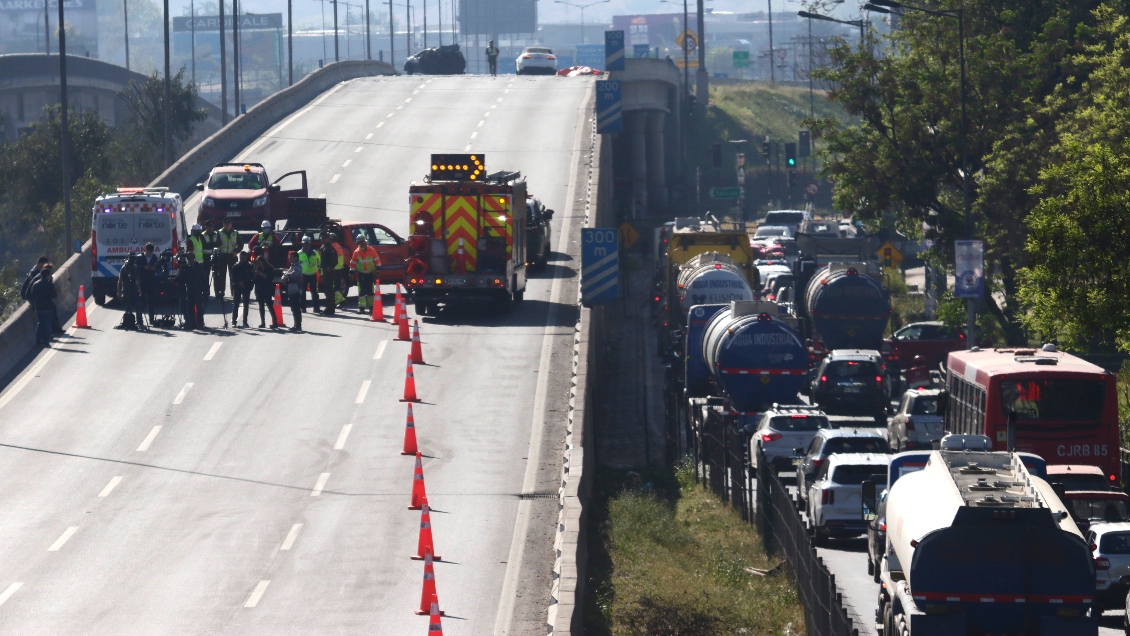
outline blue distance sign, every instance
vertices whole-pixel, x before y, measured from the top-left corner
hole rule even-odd
[[[582,305],[589,306],[614,302],[618,299],[618,277],[619,231],[615,228],[582,228],[582,273],[581,277]]]
[[[605,61],[604,52],[604,46],[600,44],[580,44],[575,46],[575,64],[581,66],[586,66],[595,69],[603,69]]]
[[[596,98],[597,132],[601,134],[618,133],[622,131],[623,125],[620,80],[602,80],[596,82]]]
[[[609,31],[605,31],[605,70],[610,71],[623,71],[625,67],[625,34],[623,30],[613,30]]]
[[[645,58],[650,57],[650,50],[649,45],[645,43],[646,44],[633,44],[633,58]]]

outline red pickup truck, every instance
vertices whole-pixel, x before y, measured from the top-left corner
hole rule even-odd
[[[900,371],[919,366],[935,369],[946,361],[949,352],[966,349],[965,334],[940,322],[932,321],[912,323],[903,327],[884,340],[882,347],[882,353],[889,370]],[[915,357],[921,359],[916,363]]]
[[[258,163],[235,164],[217,164],[210,173],[207,181],[195,186],[203,193],[198,210],[198,224],[211,219],[215,228],[219,228],[224,218],[231,218],[235,229],[243,231],[258,231],[263,220],[273,223],[287,219],[287,199],[308,197],[307,176],[304,170],[289,172],[273,182],[269,181],[264,167]],[[300,188],[283,191],[280,182],[290,176],[300,176]]]

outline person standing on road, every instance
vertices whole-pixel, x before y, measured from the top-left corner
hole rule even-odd
[[[119,273],[117,295],[122,301],[127,314],[132,313],[135,319],[134,328],[139,331],[145,329],[145,323],[142,316],[141,306],[142,290],[138,263],[141,255],[130,253]]]
[[[240,302],[243,304],[243,327],[247,328],[249,326],[247,321],[248,317],[251,292],[254,284],[254,271],[249,260],[249,253],[241,250],[238,254],[238,262],[231,268],[231,279],[234,302],[233,306],[232,323],[233,327],[237,325]]]
[[[49,260],[46,256],[40,256],[36,265],[31,269],[26,277],[21,289],[21,297],[26,300],[30,300],[28,295],[31,287],[40,273],[44,265],[48,264]],[[57,306],[54,310],[53,324],[52,329],[55,334],[60,334],[64,333],[61,323],[58,317]]]
[[[485,51],[487,57],[490,73],[493,77],[497,75],[497,62],[500,51],[495,45],[494,40],[490,40]]]
[[[283,281],[287,286],[289,303],[291,308],[294,325],[288,330],[292,332],[301,332],[303,304],[304,298],[304,287],[306,283],[306,277],[299,259],[299,253],[291,251],[289,255],[288,266],[283,275]]]
[[[265,328],[265,312],[269,312],[271,316],[271,330],[279,327],[277,316],[273,308],[273,294],[275,287],[274,280],[277,272],[272,266],[268,257],[259,255],[254,262],[253,273],[254,288],[260,316],[260,328]]]
[[[29,289],[28,296],[37,318],[36,346],[46,347],[50,345],[52,334],[52,323],[55,312],[55,304],[54,299],[58,296],[53,281],[53,267],[49,262],[43,264],[39,273]]]
[[[373,309],[374,301],[374,281],[377,271],[381,265],[379,253],[371,246],[367,245],[367,241],[364,235],[359,235],[357,239],[358,246],[353,253],[349,267],[356,272],[358,289],[358,312],[363,314]],[[379,284],[376,291],[379,293]]]
[[[232,270],[237,262],[237,254],[242,248],[238,232],[232,228],[232,219],[224,217],[222,229],[215,233],[215,245],[216,253],[213,264],[213,284],[217,298],[223,298],[226,291],[226,279],[230,278]],[[234,282],[233,284],[233,298],[234,296]]]
[[[322,286],[326,297],[326,303],[324,315],[329,316],[335,315],[337,290],[337,277],[339,261],[339,257],[333,242],[333,235],[329,233],[323,241],[319,253]]]
[[[144,301],[147,311],[150,325],[154,324],[158,292],[157,283],[157,274],[159,258],[155,251],[155,245],[151,241],[145,245],[145,250],[138,260],[138,275]]]
[[[313,249],[311,236],[307,235],[302,237],[302,249],[296,254],[304,278],[301,284],[299,295],[301,309],[305,312],[305,290],[310,289],[315,314],[321,313],[320,302],[317,282],[317,278],[320,267],[320,254]]]
[[[270,259],[272,266],[277,268],[285,266],[286,254],[282,250],[281,244],[277,234],[273,233],[273,228],[271,222],[264,220],[261,224],[261,231],[250,239],[248,246],[255,258],[259,257],[254,249],[259,248],[258,254],[267,256]]]
[[[337,306],[344,306],[347,299],[349,288],[349,276],[347,275],[346,268],[348,264],[348,255],[340,242],[339,237],[336,233],[330,233],[329,236],[332,246],[336,253],[337,261],[335,268],[336,289],[334,291],[334,299]]]

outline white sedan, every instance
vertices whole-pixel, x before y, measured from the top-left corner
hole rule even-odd
[[[525,74],[544,74],[551,75],[556,73],[557,67],[556,57],[551,49],[543,47],[526,47],[516,60],[516,73],[520,75]]]

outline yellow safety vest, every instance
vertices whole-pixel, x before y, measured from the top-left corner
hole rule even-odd
[[[337,260],[334,269],[337,270],[342,270],[344,266],[344,251],[339,243],[334,242],[332,245],[337,254]]]
[[[352,266],[360,273],[372,273],[380,264],[380,260],[379,253],[371,246],[367,246],[363,251],[361,247],[356,248],[352,257]]]
[[[320,266],[320,254],[316,251],[312,251],[309,255],[303,250],[299,250],[298,257],[302,271],[305,276],[312,276],[316,274]]]
[[[192,235],[190,235],[187,240],[190,251],[192,251],[195,259],[197,263],[203,263],[204,259],[204,242],[203,238]]]
[[[239,239],[237,231],[233,229],[229,232],[223,231],[224,230],[219,231],[219,251],[223,254],[232,254],[237,250]]]

